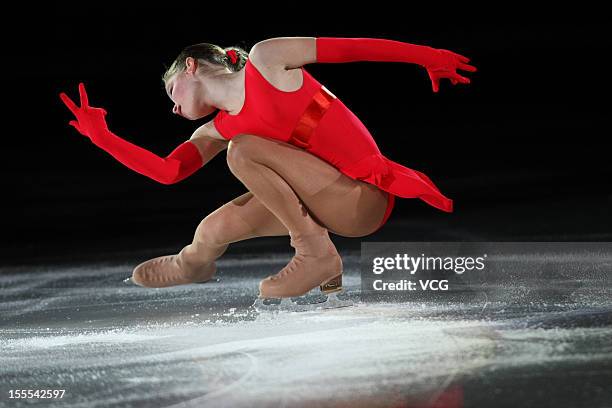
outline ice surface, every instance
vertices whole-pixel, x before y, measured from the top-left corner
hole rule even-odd
[[[249,259],[220,259],[218,281],[158,289],[124,285],[123,281],[136,264],[81,265],[70,268],[5,268],[0,271],[0,406],[29,406],[33,400],[8,400],[9,389],[66,389],[64,399],[37,401],[49,406],[84,407],[104,406],[141,407],[175,406],[200,407],[434,406],[444,400],[446,406],[515,406],[520,399],[527,406],[603,406],[611,400],[612,366],[612,289],[590,276],[565,296],[551,296],[551,292],[538,290],[542,284],[522,280],[514,287],[504,281],[489,285],[489,290],[442,294],[399,304],[365,301],[359,297],[358,253],[343,253],[345,292],[338,298],[352,301],[354,306],[301,312],[258,312],[252,305],[257,296],[258,281],[281,268],[290,258],[276,254]],[[565,277],[559,272],[559,281],[548,283],[562,285]],[[310,300],[321,301],[324,297],[312,295]]]

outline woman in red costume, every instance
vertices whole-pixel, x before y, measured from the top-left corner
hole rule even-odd
[[[286,267],[260,282],[260,298],[284,298],[303,295],[318,285],[326,294],[341,290],[342,261],[327,232],[348,237],[362,237],[375,232],[387,221],[393,207],[395,197],[420,199],[441,211],[452,212],[452,200],[444,196],[426,175],[387,159],[379,150],[372,136],[362,123],[341,101],[302,67],[312,63],[340,63],[356,61],[389,61],[419,64],[427,70],[434,92],[438,92],[441,79],[448,78],[453,85],[470,83],[469,79],[456,73],[458,69],[475,72],[468,58],[446,50],[383,39],[362,38],[282,37],[258,42],[248,54],[239,48],[223,49],[212,44],[202,43],[185,48],[163,76],[169,97],[174,103],[173,112],[190,120],[200,119],[219,110],[214,119],[198,128],[191,137],[163,158],[128,142],[108,130],[105,109],[90,107],[84,85],[79,85],[81,107],[77,106],[63,93],[59,96],[77,118],[69,123],[99,147],[133,170],[164,184],[177,183],[195,172],[223,150],[227,149],[227,162],[232,172],[249,190],[208,215],[197,227],[193,241],[178,253],[149,260],[134,268],[132,282],[147,287],[161,287],[207,281],[216,273],[215,260],[222,255],[231,243],[256,237],[289,235],[296,254]]]

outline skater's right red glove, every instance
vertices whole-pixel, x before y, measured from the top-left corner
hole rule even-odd
[[[82,135],[86,136],[96,145],[106,151],[122,163],[131,169],[163,184],[172,184],[183,180],[203,166],[202,157],[198,149],[193,143],[186,141],[180,145],[166,157],[162,158],[147,150],[133,144],[121,138],[109,131],[105,117],[107,113],[104,109],[89,106],[88,99],[85,89],[84,84],[80,83],[79,88],[81,107],[76,106],[72,100],[64,93],[60,93],[60,98],[75,116],[77,120],[73,120],[68,123],[76,128]]]

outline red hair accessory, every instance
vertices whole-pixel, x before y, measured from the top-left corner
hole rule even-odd
[[[230,56],[232,64],[234,64],[236,63],[238,58],[235,50],[231,50],[226,52],[228,56]]]

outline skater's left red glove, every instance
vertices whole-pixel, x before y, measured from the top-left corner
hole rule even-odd
[[[165,158],[160,157],[149,151],[126,141],[109,131],[105,117],[107,113],[104,109],[89,106],[88,97],[83,83],[79,83],[79,88],[81,107],[76,106],[72,100],[64,93],[60,93],[60,98],[75,116],[77,120],[72,120],[68,123],[83,135],[87,137],[96,145],[106,151],[122,163],[131,169],[163,184],[172,184],[183,180],[203,166],[202,157],[197,147],[192,143],[188,141],[181,144]]]
[[[462,83],[466,84],[471,83],[469,79],[458,74],[456,70],[460,69],[476,73],[476,67],[467,64],[469,58],[463,56],[447,50],[385,39],[369,38],[350,38],[316,37],[316,54],[317,62],[328,62],[337,63],[359,61],[380,61],[413,63],[423,66],[427,71],[432,83],[433,91],[438,92],[440,79],[449,78],[453,84]]]

